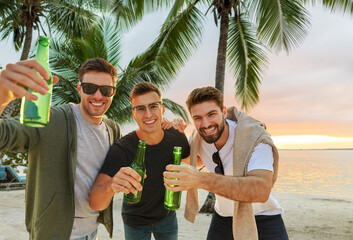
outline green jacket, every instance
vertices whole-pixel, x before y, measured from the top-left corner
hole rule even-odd
[[[50,123],[44,128],[35,128],[23,126],[15,119],[0,120],[0,151],[5,152],[28,152],[28,163],[26,190],[26,226],[29,233],[30,239],[41,240],[49,240],[56,239],[60,240],[69,239],[72,231],[75,210],[74,199],[74,184],[76,168],[77,138],[76,122],[70,105],[61,105],[51,109],[51,113]],[[98,219],[107,229],[111,238],[113,227],[112,202],[109,207],[100,213]],[[111,145],[117,139],[121,137],[119,126],[114,122],[108,119],[103,119],[107,126]]]

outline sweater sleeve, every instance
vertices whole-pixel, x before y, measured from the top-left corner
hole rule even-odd
[[[38,129],[24,126],[19,123],[18,119],[8,119],[4,120],[0,120],[0,151],[5,152],[25,152],[29,149],[30,141],[36,141],[35,135],[36,137],[38,134]]]

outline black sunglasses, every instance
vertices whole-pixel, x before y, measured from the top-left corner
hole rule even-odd
[[[117,87],[105,85],[96,85],[91,83],[87,83],[79,82],[79,84],[82,88],[83,92],[86,94],[92,95],[93,94],[99,89],[102,95],[106,97],[110,97],[113,96],[116,88]]]
[[[213,153],[212,158],[214,163],[218,165],[215,168],[215,173],[224,175],[224,170],[223,165],[221,159],[219,155],[219,154],[218,150],[217,152]]]

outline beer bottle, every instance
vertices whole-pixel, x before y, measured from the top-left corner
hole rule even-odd
[[[33,93],[32,94],[36,95],[38,99],[33,101],[29,100],[24,97],[23,96],[22,101],[20,115],[20,123],[27,126],[36,127],[44,127],[48,124],[50,115],[50,110],[52,90],[53,80],[52,76],[49,70],[49,38],[44,36],[40,36],[36,55],[35,59],[45,68],[50,78],[47,82],[49,89],[45,95],[39,94],[41,93],[34,92],[30,89],[27,90]]]
[[[145,165],[144,160],[145,162],[145,157],[146,141],[140,140],[139,143],[138,147],[133,163],[131,164],[131,168],[135,170],[141,177],[140,183],[143,187],[144,181],[144,179],[146,171]],[[131,192],[128,194],[124,194],[124,196],[125,200],[129,203],[137,203],[141,200],[142,192],[143,191],[139,191],[135,194],[131,193]]]
[[[180,206],[181,192],[173,192],[167,189],[166,188],[165,194],[164,207],[169,210],[177,210]],[[183,148],[175,146],[173,151],[174,155],[174,165],[180,165],[181,161],[181,153],[182,149]],[[171,187],[174,187],[172,184]]]

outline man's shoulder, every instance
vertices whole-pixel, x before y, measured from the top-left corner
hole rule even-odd
[[[107,118],[103,118],[103,120],[105,123],[107,125],[112,128],[118,129],[120,130],[119,124],[116,122],[112,120]]]
[[[124,146],[136,145],[136,147],[139,140],[137,136],[136,131],[133,131],[125,135],[119,139],[118,139],[114,145],[125,147]]]
[[[55,116],[63,114],[67,115],[71,113],[72,113],[71,104],[62,104],[60,105],[52,106],[51,109],[51,115],[55,115]]]
[[[165,136],[169,138],[180,137],[184,137],[184,136],[186,137],[185,133],[182,133],[177,130],[173,128],[169,128],[171,129],[164,130],[165,134]]]

